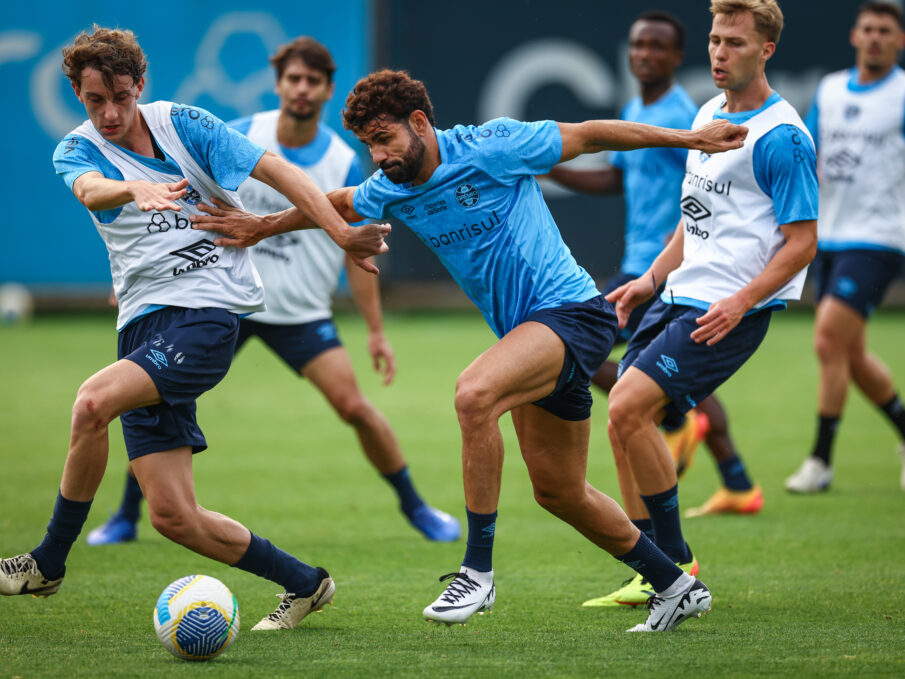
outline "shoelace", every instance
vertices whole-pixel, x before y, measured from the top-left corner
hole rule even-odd
[[[294,593],[285,592],[285,593],[275,595],[281,599],[281,603],[276,610],[267,617],[274,622],[279,622],[285,612],[286,613],[296,598]]]
[[[458,600],[463,598],[470,593],[475,592],[479,589],[480,584],[471,578],[464,572],[455,572],[444,575],[439,578],[440,582],[450,579],[454,579],[447,587],[440,599],[450,604],[455,604]]]
[[[36,561],[29,555],[21,555],[10,559],[0,560],[0,567],[5,575],[10,576],[19,573],[29,573],[36,576],[39,575]]]

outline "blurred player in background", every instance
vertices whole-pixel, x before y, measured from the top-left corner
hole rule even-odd
[[[868,2],[860,7],[849,38],[856,54],[854,68],[827,75],[821,82],[806,121],[819,150],[820,193],[819,248],[813,269],[818,301],[814,342],[820,368],[817,436],[811,454],[785,483],[788,491],[799,493],[812,493],[827,489],[833,478],[831,463],[832,447],[851,382],[883,412],[899,433],[902,462],[901,488],[905,491],[905,412],[887,366],[867,348],[867,321],[891,283],[901,271],[905,255],[905,74],[897,62],[905,44],[902,9],[888,2]]]
[[[611,292],[621,326],[626,324],[633,309],[656,295],[661,284],[665,285],[630,340],[609,399],[610,437],[615,454],[625,456],[649,513],[658,545],[677,563],[691,563],[692,556],[681,531],[675,465],[656,426],[662,421],[676,420],[705,399],[740,368],[756,350],[766,334],[772,311],[785,307],[785,300],[799,298],[807,267],[816,249],[817,187],[814,149],[806,128],[794,109],[770,88],[763,69],[775,51],[783,25],[783,16],[775,0],[713,0],[709,52],[714,83],[725,91],[705,104],[695,118],[694,128],[720,118],[750,127],[745,147],[716,156],[696,151],[689,151],[681,202],[683,216],[671,241],[643,275]]]
[[[57,171],[88,211],[108,250],[118,307],[119,359],[82,383],[73,407],[70,445],[54,510],[44,540],[28,554],[0,560],[0,594],[56,594],[64,579],[66,558],[85,521],[108,460],[108,424],[119,415],[131,466],[147,499],[151,522],[162,535],[200,554],[277,582],[286,590],[278,610],[258,623],[256,630],[296,625],[305,615],[332,600],[334,585],[328,573],[295,559],[235,521],[199,506],[194,493],[192,455],[208,447],[196,420],[196,398],[223,379],[232,359],[240,315],[263,310],[264,292],[248,251],[219,246],[189,227],[189,216],[212,197],[241,206],[234,191],[250,174],[279,190],[348,249],[362,267],[377,271],[365,258],[383,251],[388,226],[349,227],[302,171],[250,141],[201,109],[161,101],[139,106],[147,62],[132,32],[95,27],[92,34],[82,33],[63,52],[64,70],[90,118],[59,143],[53,159]]]
[[[423,610],[426,619],[449,624],[466,622],[472,614],[492,609],[495,599],[492,553],[502,473],[503,445],[498,419],[510,411],[538,503],[604,549],[644,575],[657,593],[647,620],[632,631],[662,631],[709,610],[711,598],[706,586],[682,570],[630,522],[618,504],[586,483],[586,462],[590,424],[590,379],[608,355],[617,332],[613,310],[565,246],[533,176],[582,153],[653,146],[703,147],[713,152],[741,146],[745,130],[722,120],[692,133],[618,121],[591,121],[577,124],[525,123],[502,117],[481,125],[435,130],[432,105],[423,84],[401,71],[380,71],[358,82],[346,101],[344,123],[367,145],[379,170],[358,187],[333,191],[329,198],[350,223],[369,215],[393,216],[408,225],[439,258],[480,310],[500,340],[469,365],[457,380],[455,404],[463,439],[462,455],[469,537],[461,569],[440,579],[451,581],[439,598]],[[294,209],[260,219],[234,210],[211,209],[212,217],[196,217],[195,224],[230,235],[223,244],[251,244],[261,237],[307,226],[307,220]]]
[[[548,176],[564,186],[597,195],[624,193],[626,202],[625,250],[619,273],[605,282],[602,291],[606,294],[646,272],[671,237],[681,216],[680,203],[687,153],[684,149],[652,148],[610,154],[611,167],[597,170],[575,170],[563,165],[553,168]],[[629,32],[629,66],[640,86],[640,95],[631,100],[622,112],[621,119],[680,129],[690,128],[698,109],[682,87],[675,82],[675,74],[684,56],[685,28],[673,15],[651,10],[634,20]],[[704,439],[716,460],[724,485],[704,506],[687,510],[686,516],[725,513],[756,513],[763,505],[762,489],[751,482],[729,434],[726,414],[716,397],[711,395],[688,413],[681,427],[664,435],[675,461],[679,478],[688,469],[698,442]],[[626,512],[635,525],[656,541],[647,509],[636,492],[628,461],[619,456],[616,462]],[[648,584],[635,577],[610,595],[585,602],[587,606],[637,605],[646,603],[652,593]],[[608,359],[592,379],[592,383],[609,393],[616,381],[617,363]],[[632,311],[626,327],[621,329],[617,341],[626,342],[637,328],[641,318],[653,302],[653,298]],[[697,572],[697,562],[693,559],[679,565],[689,572]]]
[[[357,267],[323,230],[314,229],[271,237],[250,250],[251,257],[263,280],[267,310],[240,320],[236,351],[255,335],[267,344],[293,371],[310,380],[344,421],[353,426],[365,455],[397,493],[401,509],[413,526],[433,541],[455,541],[461,530],[456,519],[427,505],[415,489],[394,432],[385,417],[360,392],[349,355],[341,343],[332,320],[331,299],[345,262],[351,295],[369,327],[368,347],[375,369],[383,371],[385,385],[391,383],[396,369],[392,349],[384,334],[377,277]],[[300,167],[322,191],[357,185],[364,179],[354,151],[320,120],[322,108],[334,93],[333,75],[336,67],[331,54],[323,45],[309,37],[301,37],[279,49],[271,61],[276,71],[276,92],[280,99],[280,109],[259,113],[229,124],[259,145]],[[93,545],[124,542],[136,539],[141,489],[129,472],[121,506],[108,522],[92,531],[86,540]],[[266,214],[291,207],[291,203],[279,192],[251,177],[237,189],[244,206],[256,214]]]

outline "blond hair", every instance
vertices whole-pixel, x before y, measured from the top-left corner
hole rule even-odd
[[[783,14],[776,0],[712,0],[710,10],[712,15],[722,14],[731,15],[744,12],[750,12],[754,19],[755,29],[765,37],[769,42],[778,43],[783,26]]]

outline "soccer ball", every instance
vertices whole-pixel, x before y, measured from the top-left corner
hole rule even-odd
[[[33,312],[33,299],[27,288],[17,283],[7,283],[0,286],[0,324],[11,324],[28,320]]]
[[[190,575],[177,580],[166,587],[158,599],[154,612],[154,625],[158,638],[169,651],[178,657],[189,660],[207,660],[217,655],[227,648],[238,636],[240,620],[238,603],[229,589],[217,579],[203,575]]]

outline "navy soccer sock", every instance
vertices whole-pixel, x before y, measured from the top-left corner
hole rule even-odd
[[[723,485],[727,488],[734,491],[746,491],[751,489],[753,485],[747,474],[745,466],[741,459],[737,455],[718,463],[718,469],[723,481]]]
[[[652,521],[648,518],[646,519],[630,519],[633,524],[637,528],[646,536],[651,540],[654,540],[655,536],[653,525]]]
[[[898,430],[903,441],[905,441],[905,408],[899,398],[897,393],[889,402],[879,407],[887,416],[891,422]]]
[[[818,427],[817,440],[814,448],[811,456],[821,459],[828,467],[831,463],[831,459],[832,447],[838,426],[840,418],[837,416],[826,417],[828,416],[818,415]]]
[[[31,553],[44,577],[50,580],[60,577],[65,572],[65,561],[87,518],[92,502],[82,502],[65,499],[59,491],[51,519],[48,525],[46,534],[40,545],[31,551]]]
[[[310,596],[317,588],[323,577],[319,569],[300,561],[291,555],[276,547],[268,540],[251,533],[251,539],[247,551],[233,566],[277,583],[283,587],[286,591],[302,597]]]
[[[472,512],[466,508],[468,532],[466,551],[462,565],[480,572],[488,572],[492,570],[492,555],[495,532],[495,523],[497,516],[497,511],[490,514],[480,514]]]
[[[131,473],[127,472],[124,492],[120,507],[118,511],[118,515],[127,520],[133,523],[137,523],[140,513],[140,502],[143,497],[141,489],[137,480]]]
[[[654,528],[656,545],[673,561],[679,563],[686,563],[691,560],[691,553],[682,535],[680,519],[677,484],[668,490],[654,495],[647,496],[641,495],[649,514]]]
[[[405,515],[411,518],[415,509],[425,504],[423,499],[419,495],[415,489],[408,470],[407,466],[395,473],[383,475],[386,480],[393,487],[397,494],[400,501],[400,508]]]
[[[672,585],[684,572],[642,532],[635,546],[626,554],[614,557],[642,575],[644,579],[650,583],[656,592],[662,592]]]

